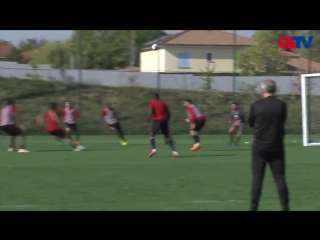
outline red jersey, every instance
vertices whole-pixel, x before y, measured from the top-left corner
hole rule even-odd
[[[190,104],[190,105],[186,107],[188,119],[190,120],[190,123],[195,123],[197,119],[198,120],[205,120],[205,118],[201,112],[194,104]]]
[[[165,102],[164,102],[160,100],[151,100],[148,105],[152,110],[152,120],[164,120],[168,119],[169,115],[169,112],[168,107]]]
[[[45,121],[45,127],[46,131],[50,132],[55,131],[59,129],[60,129],[60,127],[58,123],[55,118],[55,116],[52,111],[48,111],[43,114],[43,117]]]

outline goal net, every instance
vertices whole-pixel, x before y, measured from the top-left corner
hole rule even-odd
[[[315,74],[305,74],[301,75],[301,99],[302,107],[303,141],[303,146],[320,146],[320,72]]]

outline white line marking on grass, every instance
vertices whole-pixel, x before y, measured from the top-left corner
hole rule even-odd
[[[31,207],[35,207],[38,205],[18,205],[12,206],[8,205],[8,206],[3,205],[1,206],[0,207],[1,208],[20,208]]]
[[[198,200],[196,201],[189,201],[192,203],[235,203],[246,202],[248,201],[240,200]]]

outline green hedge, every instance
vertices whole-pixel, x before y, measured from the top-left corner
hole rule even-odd
[[[20,113],[20,117],[26,126],[29,134],[44,134],[43,127],[35,125],[35,119],[37,115],[45,110],[49,102],[58,102],[63,108],[63,102],[68,100],[74,102],[75,106],[79,108],[81,103],[81,118],[80,123],[82,134],[95,135],[109,133],[101,119],[100,113],[103,107],[108,105],[114,107],[117,111],[125,130],[126,134],[147,134],[149,130],[144,126],[149,112],[147,105],[156,89],[151,89],[135,87],[123,87],[119,88],[82,85],[80,98],[78,85],[67,84],[37,80],[20,80],[12,78],[8,79],[0,78],[0,96],[3,106],[5,100],[10,97],[16,99],[17,106]],[[206,126],[202,132],[206,134],[225,134],[227,130],[230,111],[229,105],[233,98],[232,93],[195,91],[175,90],[170,90],[160,89],[161,99],[167,102],[170,107],[172,113],[171,130],[173,134],[186,134],[189,128],[184,121],[186,117],[185,109],[182,104],[184,99],[188,98],[192,99],[195,103],[205,114],[208,120]],[[299,95],[282,95],[281,98],[287,102],[289,107],[289,117],[287,125],[287,132],[293,134],[301,134],[301,104]],[[256,94],[240,93],[237,98],[242,107],[247,114],[251,103],[261,98]],[[246,132],[251,132],[248,127]]]

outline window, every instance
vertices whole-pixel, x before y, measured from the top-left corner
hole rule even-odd
[[[190,53],[184,52],[181,52],[177,53],[177,62],[178,68],[191,68],[190,63]]]
[[[207,63],[213,63],[214,61],[213,57],[213,53],[206,53],[206,59]]]

